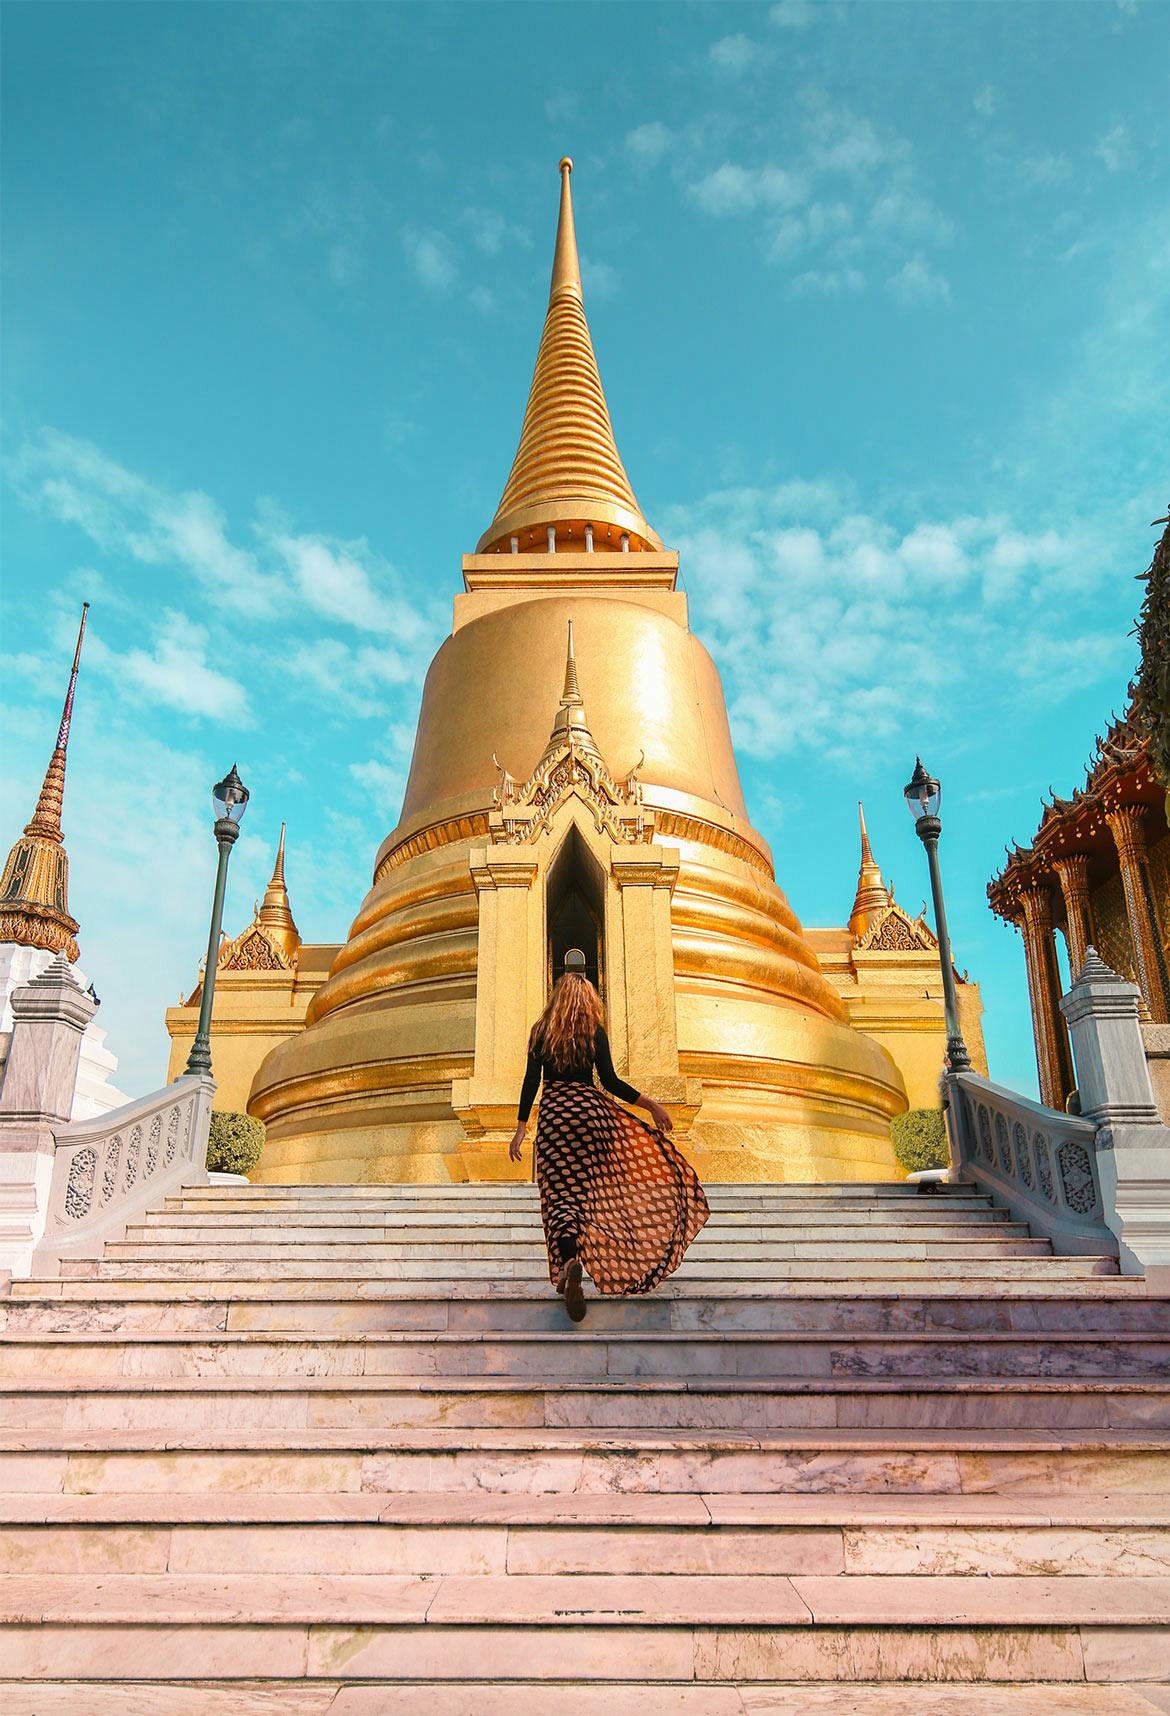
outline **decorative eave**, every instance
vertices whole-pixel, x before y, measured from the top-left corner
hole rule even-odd
[[[1165,792],[1152,771],[1150,745],[1140,706],[1131,687],[1130,702],[1124,716],[1112,718],[1104,736],[1098,736],[1086,768],[1085,786],[1064,799],[1051,790],[1044,803],[1037,831],[1029,845],[1014,844],[1007,849],[1007,861],[988,885],[987,895],[992,911],[1009,922],[1018,923],[1022,915],[1021,893],[1028,888],[1058,884],[1058,863],[1074,856],[1084,856],[1091,865],[1110,869],[1116,864],[1116,849],[1106,820],[1111,812],[1127,806],[1149,811],[1165,805]]]
[[[564,799],[575,795],[587,806],[599,831],[624,844],[652,840],[655,816],[644,807],[638,777],[642,757],[621,782],[609,772],[588,726],[577,676],[570,621],[564,688],[548,744],[531,775],[521,783],[495,758],[499,776],[487,825],[492,844],[518,845],[533,842],[548,829]]]

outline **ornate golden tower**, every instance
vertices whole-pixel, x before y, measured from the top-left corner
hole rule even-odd
[[[901,1077],[887,1052],[851,1026],[775,879],[770,851],[746,815],[717,668],[688,625],[686,597],[676,589],[678,565],[643,518],[616,447],[583,308],[570,189],[571,162],[565,159],[550,300],[516,457],[494,521],[464,564],[452,632],[429,667],[401,818],[376,855],[373,884],[299,1034],[271,1051],[256,1075],[249,1107],[269,1124],[261,1180],[414,1181],[511,1177],[507,1156],[530,1024],[544,1003],[557,954],[581,944],[603,992],[617,1065],[670,1106],[699,1171],[713,1180],[798,1180],[896,1178],[887,1121],[907,1104]]]
[[[64,952],[71,963],[80,957],[76,938],[79,926],[68,911],[68,861],[61,827],[68,741],[88,605],[84,603],[70,676],[57,738],[40,792],[33,818],[10,850],[0,881],[0,943],[14,943],[55,953]]]

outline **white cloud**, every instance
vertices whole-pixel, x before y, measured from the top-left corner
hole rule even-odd
[[[609,263],[582,254],[580,258],[583,291],[587,297],[601,301],[611,299],[617,292],[620,282],[619,272]]]
[[[461,220],[468,233],[473,245],[485,255],[495,257],[505,250],[526,249],[531,246],[531,235],[526,229],[509,221],[497,210],[469,206],[462,211]]]
[[[481,315],[489,315],[494,313],[498,307],[498,300],[495,293],[489,287],[479,284],[470,289],[468,293],[468,304]]]
[[[842,201],[814,202],[801,213],[787,216],[779,223],[774,232],[768,254],[770,262],[783,262],[805,248],[833,239],[839,242],[834,248],[834,256],[839,253],[841,236],[849,231],[853,223],[853,209]]]
[[[654,166],[665,157],[673,145],[673,134],[668,127],[658,121],[651,121],[630,131],[625,138],[625,148],[636,162],[648,166]]]
[[[919,253],[908,259],[898,270],[889,277],[887,283],[894,296],[905,303],[939,303],[949,301],[951,294],[949,282],[943,274],[931,266]]]
[[[1067,664],[1075,661],[1088,680],[1107,679],[1119,671],[1128,647],[1126,638],[1102,633],[1099,594],[1107,572],[1092,534],[1080,525],[1063,530],[1021,528],[1002,515],[920,519],[903,528],[848,507],[847,497],[824,484],[724,491],[678,512],[669,523],[683,557],[695,625],[725,670],[734,735],[743,752],[765,759],[803,746],[843,759],[854,744],[909,737],[911,728],[965,723],[974,697],[986,707],[993,694],[1018,720],[1020,708],[1049,702],[1070,689]],[[1050,653],[1037,652],[1036,639],[1049,635],[1054,645]],[[1052,614],[1060,608],[1059,636],[1053,631]]]
[[[1094,148],[1093,154],[1101,160],[1108,172],[1117,173],[1127,170],[1133,166],[1136,158],[1132,141],[1127,127],[1119,122],[1100,138]]]
[[[1072,173],[1072,165],[1067,156],[1057,151],[1043,155],[1023,158],[1016,165],[1016,170],[1025,184],[1035,188],[1053,188],[1068,181]]]
[[[453,290],[458,276],[458,266],[453,247],[445,235],[433,229],[420,231],[413,228],[405,228],[402,234],[402,242],[408,260],[418,280],[429,293],[438,296],[446,296]]]
[[[709,47],[709,57],[718,70],[732,77],[742,76],[760,56],[760,50],[757,44],[741,32],[720,38]]]
[[[769,16],[771,23],[778,27],[790,29],[802,29],[807,27],[813,22],[814,8],[811,0],[778,0],[770,9]]]
[[[791,290],[795,295],[836,296],[858,292],[864,289],[865,277],[861,270],[850,266],[841,269],[809,270],[798,275],[791,281]]]
[[[913,242],[945,245],[951,241],[955,233],[954,223],[926,197],[901,187],[895,187],[880,194],[871,207],[869,217],[871,226],[879,232]]]
[[[112,682],[120,694],[134,701],[172,709],[191,719],[216,721],[237,726],[252,726],[253,718],[246,692],[240,684],[207,659],[210,640],[208,630],[175,610],[166,610],[152,647],[135,646],[121,653],[111,649],[91,627],[86,641],[87,665]]]
[[[813,110],[810,127],[813,143],[812,156],[819,171],[855,178],[867,178],[881,168],[907,165],[911,156],[910,146],[906,140],[893,134],[882,134],[869,119],[826,103]]]
[[[997,111],[999,104],[999,93],[995,86],[988,84],[981,87],[975,94],[973,98],[973,105],[976,111],[983,117],[990,117]]]
[[[762,207],[793,207],[805,199],[806,187],[800,176],[772,164],[749,169],[728,161],[691,186],[691,194],[706,212],[718,216],[749,212]]]

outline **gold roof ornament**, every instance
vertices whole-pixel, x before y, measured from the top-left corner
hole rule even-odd
[[[291,969],[303,941],[291,912],[284,872],[286,826],[282,822],[274,868],[262,902],[256,908],[252,923],[236,938],[222,944],[217,965],[221,971],[277,971]]]
[[[870,845],[862,802],[858,802],[861,844],[861,858],[857,889],[849,920],[849,928],[855,942],[860,942],[872,926],[892,903],[892,896],[884,881]]]
[[[83,605],[71,672],[57,738],[40,791],[34,815],[10,851],[0,879],[0,940],[65,955],[71,963],[80,957],[76,938],[79,926],[68,911],[68,863],[61,823],[66,772],[66,755],[81,651],[89,603]]]
[[[477,552],[538,552],[594,547],[597,551],[660,550],[663,546],[642,515],[616,445],[584,309],[570,185],[573,162],[566,156],[560,162],[561,185],[560,208],[548,308],[516,456],[493,522],[479,541]]]
[[[600,754],[588,725],[578,681],[574,649],[573,622],[569,619],[564,687],[548,744],[542,757],[542,762],[568,743],[581,753],[600,760]]]

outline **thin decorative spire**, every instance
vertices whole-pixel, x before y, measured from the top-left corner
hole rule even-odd
[[[880,913],[891,904],[891,893],[885,884],[871,848],[862,804],[858,802],[859,815],[861,855],[857,889],[849,920],[849,928],[855,941],[860,941]]]
[[[546,758],[568,738],[579,752],[601,760],[599,752],[588,725],[578,680],[574,649],[573,624],[571,619],[568,623],[568,633],[563,691],[550,738],[544,754]]]
[[[76,960],[78,923],[68,912],[68,862],[63,842],[62,817],[66,770],[66,755],[89,602],[83,607],[68,686],[57,737],[32,818],[10,851],[0,879],[0,941],[35,947]]]
[[[286,826],[282,822],[273,872],[266,889],[263,901],[256,913],[255,922],[263,926],[271,938],[277,941],[290,960],[301,943],[301,937],[292,914],[285,880],[284,865]]]
[[[571,158],[562,158],[560,208],[547,314],[517,451],[494,521],[479,541],[478,552],[506,551],[513,545],[525,552],[547,552],[551,543],[563,551],[591,546],[600,551],[661,549],[661,543],[641,513],[617,449],[584,310],[570,186]]]

